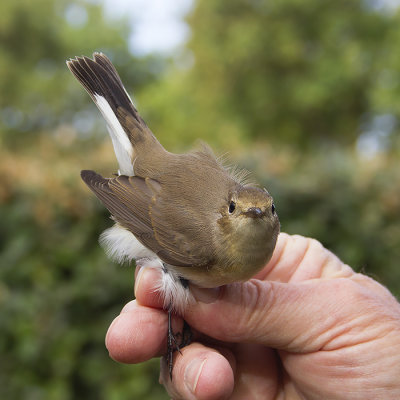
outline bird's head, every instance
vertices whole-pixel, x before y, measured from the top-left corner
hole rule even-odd
[[[238,226],[243,225],[262,224],[269,227],[273,230],[275,226],[279,225],[279,221],[273,200],[273,199],[266,190],[253,187],[243,187],[238,190],[230,194],[226,206],[225,212],[221,213],[226,217],[226,220]]]

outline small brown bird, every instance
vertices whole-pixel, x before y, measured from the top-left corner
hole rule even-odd
[[[102,233],[100,240],[109,256],[119,262],[144,259],[156,260],[163,272],[159,288],[165,300],[164,305],[169,315],[167,360],[172,374],[172,352],[179,347],[171,329],[171,313],[176,312],[183,317],[186,304],[192,300],[188,283],[202,287],[210,288],[249,279],[263,267],[271,258],[279,232],[280,226],[273,200],[266,190],[244,184],[238,176],[223,166],[208,147],[185,154],[173,154],[164,149],[139,115],[124,87],[116,70],[105,54],[94,53],[93,58],[79,57],[67,61],[68,68],[85,88],[106,120],[119,165],[118,177],[105,178],[92,171],[81,171],[82,179],[111,213],[116,225]]]

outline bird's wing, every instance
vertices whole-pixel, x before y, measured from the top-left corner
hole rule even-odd
[[[186,236],[184,232],[179,232],[171,223],[164,224],[171,218],[165,218],[159,204],[163,204],[158,199],[161,188],[159,183],[153,179],[134,176],[130,177],[122,175],[114,178],[104,178],[93,171],[82,171],[81,175],[83,180],[110,212],[117,222],[131,231],[140,242],[159,256],[161,260],[169,264],[183,267],[204,264],[204,257],[194,254],[191,235]]]

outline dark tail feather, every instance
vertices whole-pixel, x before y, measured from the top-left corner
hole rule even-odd
[[[117,110],[120,106],[133,116],[139,121],[138,114],[122,83],[122,82],[116,70],[109,59],[103,53],[93,53],[93,60],[85,56],[67,60],[67,66],[73,74],[84,87],[89,94],[96,103],[96,96],[100,96],[104,98],[117,116]]]
[[[132,162],[136,159],[139,152],[144,156],[158,150],[164,150],[138,113],[128,95],[116,70],[109,59],[104,54],[98,53],[93,53],[93,59],[86,57],[77,57],[66,62],[68,67],[73,74],[84,87],[96,104],[106,121],[120,168],[120,173],[124,175],[132,176],[134,173]]]

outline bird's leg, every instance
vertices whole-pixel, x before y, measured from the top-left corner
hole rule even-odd
[[[182,354],[180,349],[190,344],[192,339],[192,334],[191,329],[188,323],[184,319],[183,322],[182,332],[174,333],[172,327],[172,316],[173,308],[171,303],[167,307],[168,317],[167,340],[167,350],[166,359],[170,377],[172,381],[173,357],[174,351],[179,351],[180,354]],[[180,282],[184,288],[188,290],[188,282],[185,278],[180,278]],[[178,340],[179,336],[181,339],[178,344]]]
[[[181,336],[181,340],[180,347],[182,348],[190,344],[192,340],[192,334],[190,326],[183,318],[183,324]],[[185,290],[189,290],[189,282],[187,279],[180,277],[179,279],[181,284]]]
[[[180,346],[178,343],[177,338],[180,334],[175,335],[173,332],[172,327],[172,306],[173,305],[169,304],[168,309],[168,317],[167,340],[167,352],[166,359],[168,367],[170,378],[172,380],[173,357],[173,353],[177,350],[181,353]]]

